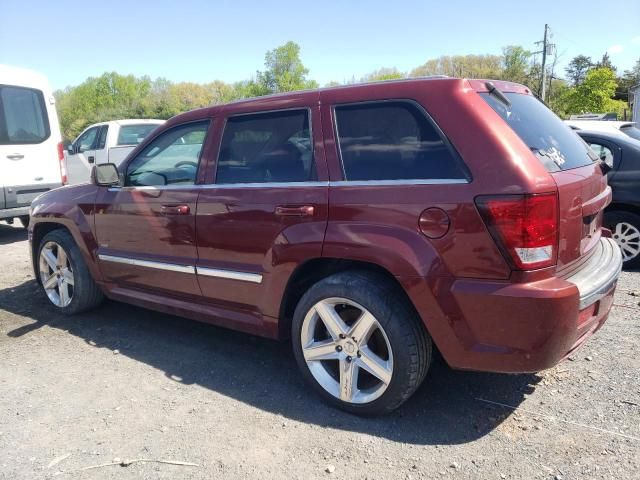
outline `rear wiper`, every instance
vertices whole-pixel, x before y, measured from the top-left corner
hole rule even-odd
[[[489,94],[495,97],[508,108],[511,107],[511,102],[501,90],[499,90],[492,82],[488,81],[485,84]]]

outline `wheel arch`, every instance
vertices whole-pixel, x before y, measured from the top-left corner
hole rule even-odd
[[[413,303],[398,279],[388,270],[379,264],[365,261],[335,258],[320,257],[307,260],[296,268],[289,278],[283,294],[280,306],[278,327],[279,338],[285,340],[290,338],[291,323],[296,306],[304,294],[311,286],[325,278],[338,273],[349,271],[367,272],[384,278],[405,298],[410,306],[420,318]],[[425,329],[424,323],[420,322]]]

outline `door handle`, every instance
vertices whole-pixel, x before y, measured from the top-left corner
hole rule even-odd
[[[160,210],[162,215],[186,215],[190,214],[190,207],[187,205],[162,205]]]
[[[277,206],[274,213],[278,216],[285,216],[308,217],[312,217],[314,214],[314,207],[309,205],[303,206]]]
[[[19,160],[24,158],[24,155],[22,154],[16,153],[14,154],[10,154],[6,156],[8,159],[13,160]]]
[[[93,156],[88,156],[88,163],[93,164],[95,161],[95,157]]]

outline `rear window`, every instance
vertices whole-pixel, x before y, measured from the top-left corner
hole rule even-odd
[[[27,144],[34,144],[41,143],[49,137],[50,132],[46,108],[42,92],[38,90],[20,87],[8,86],[0,86],[0,145]]]
[[[407,101],[386,101],[335,107],[336,126],[345,179],[349,181],[422,180],[467,180],[466,169],[457,155],[435,126],[415,104]]]
[[[118,136],[117,143],[118,146],[125,145],[136,145],[142,142],[146,137],[150,133],[159,126],[155,124],[139,124],[137,125],[131,125],[121,126]]]
[[[597,158],[586,143],[567,125],[540,101],[533,96],[514,93],[504,93],[511,103],[510,108],[494,96],[488,93],[480,93],[481,97],[500,115],[519,136],[528,147],[533,151],[549,172],[562,171],[589,165]]]

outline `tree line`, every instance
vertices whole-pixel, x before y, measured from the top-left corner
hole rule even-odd
[[[227,83],[217,80],[208,83],[172,82],[164,78],[151,79],[147,76],[138,77],[110,72],[89,78],[79,85],[55,92],[62,133],[66,140],[74,139],[88,124],[121,118],[152,118],[167,119],[179,113],[208,105],[224,103],[238,99],[318,87],[318,83],[309,77],[309,71],[301,61],[299,45],[291,41],[265,53],[264,70],[258,70],[251,79],[233,83]],[[600,61],[593,61],[590,57],[579,55],[572,59],[565,70],[566,79],[555,76],[556,56],[548,67],[547,103],[562,118],[571,114],[616,112],[621,118],[627,106],[629,87],[640,83],[640,58],[632,69],[619,73],[606,52]],[[359,78],[330,82],[328,86],[433,75],[445,75],[458,77],[502,79],[526,84],[537,96],[541,89],[541,68],[533,53],[518,45],[503,47],[501,54],[443,56],[430,60],[408,72],[385,67]]]

